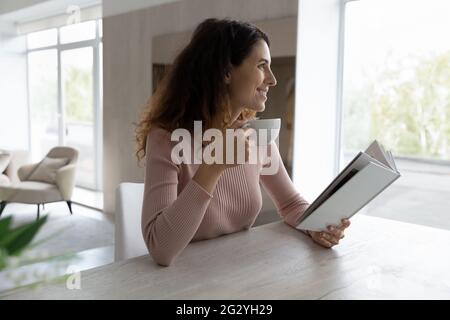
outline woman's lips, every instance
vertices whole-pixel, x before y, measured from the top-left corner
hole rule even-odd
[[[265,97],[266,98],[267,98],[267,94],[268,90],[261,89],[257,89],[258,93]]]

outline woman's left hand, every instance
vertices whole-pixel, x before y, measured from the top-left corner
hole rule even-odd
[[[319,232],[307,230],[307,232],[315,242],[324,247],[330,248],[338,244],[341,239],[344,238],[344,230],[350,226],[350,221],[347,219],[341,219],[341,225],[337,226],[328,226],[328,231],[323,231]]]

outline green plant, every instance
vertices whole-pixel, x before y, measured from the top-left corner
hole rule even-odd
[[[11,228],[12,216],[0,219],[0,271],[8,266],[8,261],[10,257],[19,256],[28,246],[47,219],[46,215],[33,222],[25,224],[15,228]]]

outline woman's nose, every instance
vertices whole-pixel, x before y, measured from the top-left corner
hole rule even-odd
[[[275,86],[277,83],[277,81],[274,75],[270,69],[269,71],[266,79],[266,83],[270,86]]]

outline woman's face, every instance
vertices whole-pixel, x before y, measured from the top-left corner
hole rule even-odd
[[[269,87],[275,86],[277,82],[270,68],[271,60],[270,52],[267,43],[263,40],[259,40],[253,47],[249,56],[238,66],[232,68],[231,73],[227,76],[226,81],[229,85],[232,113],[232,118],[235,119],[241,112],[245,108],[260,112],[264,111]]]

